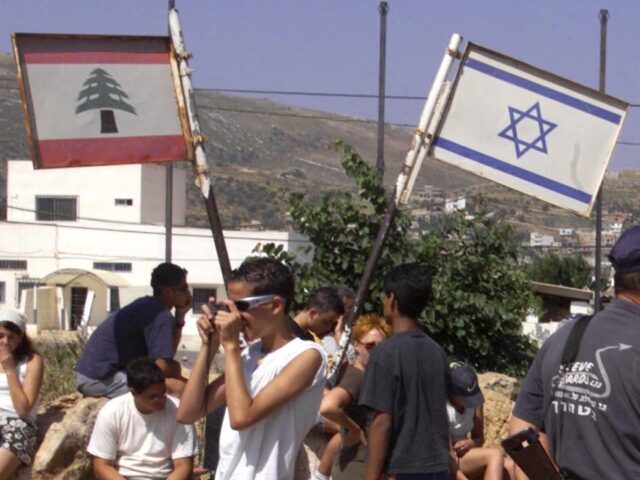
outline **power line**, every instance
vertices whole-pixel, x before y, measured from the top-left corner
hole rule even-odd
[[[163,230],[154,231],[150,231],[126,229],[117,229],[104,227],[74,224],[73,222],[58,223],[56,222],[31,221],[15,221],[0,221],[0,224],[34,225],[81,230],[98,231],[121,233],[127,233],[149,235],[165,235],[164,227],[157,225],[150,225]],[[77,216],[76,218],[80,220],[94,221],[109,224],[144,227],[146,225],[132,222],[120,222],[112,220]],[[201,238],[209,236],[207,228],[200,228],[203,232],[202,234],[188,233],[178,233],[174,230],[173,237],[184,237]],[[252,231],[255,235],[254,241],[261,242],[274,241],[273,239],[261,236],[259,231]],[[10,209],[32,213],[36,213],[36,210],[7,205],[7,209]],[[225,234],[225,239],[232,240],[247,240],[246,237],[230,235]],[[292,238],[286,240],[290,243],[307,243],[306,241]],[[200,227],[183,227],[186,228],[198,228]]]
[[[235,113],[241,113],[263,115],[288,117],[315,120],[324,120],[342,123],[354,123],[377,124],[376,120],[365,119],[361,118],[351,118],[343,117],[337,118],[334,116],[310,115],[291,113],[260,110],[254,110],[227,108],[208,105],[202,105],[198,104],[198,109],[221,111]],[[386,125],[404,128],[415,128],[415,125],[394,123],[385,123]]]
[[[348,98],[378,99],[378,95],[374,94],[352,93],[346,93],[336,92],[332,93],[328,92],[296,91],[265,90],[243,89],[231,89],[214,88],[210,89],[200,89],[211,91],[227,93],[241,93],[264,94],[274,95],[293,96],[327,97]],[[384,99],[397,100],[415,100],[426,101],[426,96],[385,95]]]
[[[220,107],[208,105],[198,105],[198,107],[207,110],[215,110],[236,113],[256,114],[274,116],[280,116],[305,119],[320,120],[325,120],[346,123],[354,123],[377,124],[377,120],[353,118],[344,118],[346,117],[337,118],[332,116],[310,115],[291,113],[255,110],[236,109],[232,108]],[[410,124],[406,124],[386,122],[385,125],[403,128],[415,128],[415,125]],[[640,142],[618,141],[617,144],[636,146],[640,146]]]

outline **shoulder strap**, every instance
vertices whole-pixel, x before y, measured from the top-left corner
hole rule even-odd
[[[585,315],[578,318],[572,327],[564,346],[561,359],[561,365],[566,365],[575,361],[578,353],[582,338],[587,327],[594,315]]]
[[[585,315],[578,318],[572,326],[563,348],[561,360],[559,368],[561,370],[566,366],[574,362],[577,356],[583,336],[587,327],[594,315]],[[555,447],[555,459],[558,466],[561,464],[562,440],[564,432],[564,410],[560,409],[558,413],[558,435],[557,444]],[[553,388],[545,414],[545,419],[550,404],[553,398]],[[567,478],[561,467],[560,468],[563,475]]]

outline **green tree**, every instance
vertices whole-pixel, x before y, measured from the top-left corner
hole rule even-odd
[[[420,261],[433,266],[435,301],[418,321],[445,349],[453,359],[468,361],[481,370],[496,370],[515,375],[524,374],[535,351],[531,342],[520,334],[520,323],[528,310],[535,304],[526,275],[519,267],[512,229],[502,220],[489,214],[468,218],[462,212],[453,215],[418,240],[410,240],[408,233],[410,222],[407,213],[399,210],[370,286],[364,312],[381,311],[382,285],[384,277],[391,267],[403,262]],[[341,155],[341,163],[347,175],[358,187],[357,195],[341,190],[324,195],[319,202],[314,202],[299,193],[290,197],[290,213],[298,231],[308,236],[313,246],[313,260],[308,263],[299,263],[292,254],[273,244],[264,245],[263,251],[288,263],[296,276],[297,288],[294,307],[301,307],[310,289],[333,283],[357,286],[372,248],[378,228],[386,209],[385,191],[374,171],[350,146],[337,142],[334,147]]]
[[[530,309],[538,306],[531,290],[527,275],[519,265],[517,243],[513,241],[514,229],[501,218],[483,214],[470,218],[461,211],[447,218],[440,229],[427,233],[415,247],[416,259],[433,266],[436,273],[434,279],[434,304],[426,313],[424,324],[432,336],[453,358],[471,363],[481,370],[493,370],[518,375],[524,374],[531,358],[535,353],[535,348],[530,340],[520,334],[521,322]]]
[[[92,70],[89,78],[84,83],[84,87],[80,92],[76,101],[81,102],[76,108],[76,114],[93,109],[100,109],[101,113],[101,133],[114,133],[118,132],[112,108],[128,112],[137,116],[136,109],[124,100],[129,98],[128,94],[122,90],[120,85],[108,72],[101,68]]]
[[[583,288],[589,285],[591,274],[591,268],[587,261],[580,255],[576,254],[568,256],[562,256],[552,253],[537,258],[527,268],[528,273],[533,281],[561,285],[576,288]]]

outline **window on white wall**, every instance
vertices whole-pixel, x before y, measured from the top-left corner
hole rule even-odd
[[[119,310],[120,308],[119,288],[117,287],[110,287],[109,290],[109,312],[113,312]]]
[[[116,272],[132,272],[132,264],[129,262],[93,262],[93,268],[98,270],[102,270]]]
[[[6,286],[5,282],[0,282],[0,304],[2,304],[6,303]]]
[[[27,270],[27,260],[2,259],[0,259],[0,270]]]
[[[41,221],[55,221],[59,220],[64,221],[77,221],[77,197],[73,196],[36,196],[36,220]]]
[[[133,204],[133,199],[127,198],[116,198],[115,201],[115,205],[118,206],[132,206]]]
[[[201,305],[206,304],[210,296],[217,297],[217,289],[214,287],[193,287],[193,304],[194,312],[199,312]]]

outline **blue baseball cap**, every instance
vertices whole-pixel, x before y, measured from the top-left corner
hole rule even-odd
[[[636,225],[623,233],[613,247],[608,256],[609,259],[616,272],[624,274],[640,271],[640,225]]]
[[[451,393],[456,396],[462,405],[466,408],[476,408],[484,403],[484,397],[479,387],[478,378],[474,370],[467,365],[458,363],[453,363],[450,368],[451,376]]]

